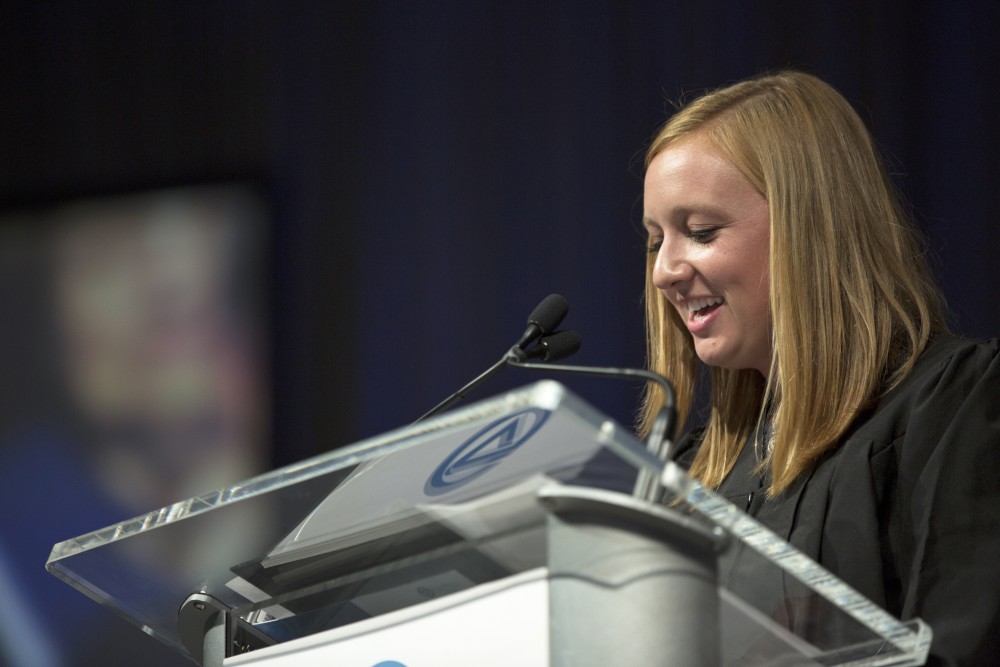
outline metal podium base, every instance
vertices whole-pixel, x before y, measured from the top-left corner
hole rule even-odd
[[[550,664],[554,667],[605,667],[609,665],[681,665],[685,667],[717,667],[720,663],[719,606],[717,588],[717,558],[727,545],[721,530],[713,530],[667,508],[616,493],[587,488],[560,486],[540,490],[539,498],[549,511],[548,552],[550,612]]]

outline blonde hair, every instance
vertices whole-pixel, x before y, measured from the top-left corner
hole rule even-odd
[[[802,72],[787,71],[744,81],[702,96],[677,112],[658,133],[647,152],[646,166],[680,137],[699,132],[727,157],[767,200],[770,214],[770,307],[773,321],[771,370],[766,380],[756,371],[712,368],[711,414],[691,472],[709,486],[718,488],[763,418],[772,421],[774,444],[763,464],[771,472],[770,494],[780,493],[838,442],[862,411],[910,372],[932,333],[946,330],[942,302],[922,255],[915,232],[892,187],[869,133],[848,102],[827,83]],[[676,385],[678,412],[685,420],[692,406],[698,368],[691,337],[669,302],[652,283],[653,255],[647,263],[646,294],[648,360],[651,369],[667,376]],[[657,387],[646,393],[639,430],[647,432],[664,398]]]

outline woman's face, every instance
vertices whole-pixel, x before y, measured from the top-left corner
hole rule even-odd
[[[698,357],[707,365],[731,369],[755,369],[767,376],[771,360],[771,320],[769,304],[769,211],[767,202],[735,166],[698,133],[674,141],[650,163],[644,182],[644,225],[647,231],[649,251],[655,254],[652,281],[676,309],[692,336]]]

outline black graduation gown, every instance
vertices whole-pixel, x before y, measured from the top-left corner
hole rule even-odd
[[[903,619],[918,617],[930,625],[934,633],[929,665],[1000,665],[1000,358],[997,340],[976,343],[942,335],[931,343],[908,378],[853,424],[846,437],[810,473],[803,475],[782,495],[768,499],[762,489],[765,481],[754,474],[755,454],[750,444],[718,491],[891,614]],[[755,559],[744,549],[736,549],[720,562],[720,576],[727,586],[787,623],[795,613],[795,583],[761,577],[754,570]],[[691,439],[679,447],[679,459],[689,459],[697,444]]]

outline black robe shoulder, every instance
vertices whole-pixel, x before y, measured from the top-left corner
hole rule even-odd
[[[769,499],[762,490],[765,481],[753,473],[756,459],[752,446],[747,446],[719,492],[890,613],[905,620],[919,616],[934,632],[929,665],[1000,665],[1000,351],[997,340],[974,342],[943,336],[932,341],[911,374],[850,427],[848,434],[813,470],[796,481],[787,492]],[[784,619],[793,613],[794,585],[757,576],[749,553],[737,548],[719,564],[723,582],[746,599],[757,600]],[[695,438],[678,447],[682,458],[697,446]]]

